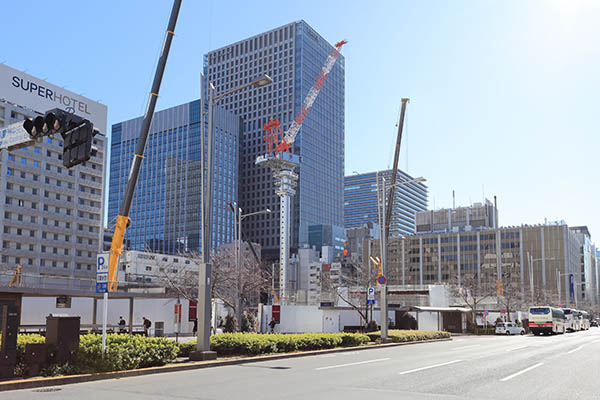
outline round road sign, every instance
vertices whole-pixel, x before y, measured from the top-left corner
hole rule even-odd
[[[380,285],[384,285],[386,283],[386,279],[385,276],[381,275],[382,276],[379,276],[377,280]]]

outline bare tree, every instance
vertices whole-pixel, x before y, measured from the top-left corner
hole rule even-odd
[[[368,285],[367,279],[363,277],[360,270],[350,263],[340,264],[340,276],[336,279],[332,279],[330,271],[321,271],[321,296],[342,300],[358,313],[363,320],[368,323],[368,317],[366,313],[366,307],[362,308],[366,303],[366,293]],[[357,297],[352,297],[350,293],[357,293]]]
[[[234,253],[231,247],[223,246],[211,254],[212,267],[211,284],[211,297],[222,300],[224,304],[236,311],[236,301],[238,294],[237,286],[239,280],[240,313],[258,304],[261,292],[265,292],[269,288],[271,276],[269,271],[261,266],[253,256],[246,251],[242,252],[239,272],[236,266]],[[181,264],[172,264],[161,268],[159,279],[167,287],[167,292],[196,302],[198,295],[198,266],[201,262],[201,253],[186,253],[180,255],[193,262],[187,266],[182,268]]]
[[[485,300],[496,296],[496,286],[486,279],[481,279],[481,285],[479,285],[477,274],[476,272],[472,273],[465,273],[461,276],[460,285],[456,277],[453,285],[455,296],[459,298],[471,309],[473,322],[475,325],[477,308]]]

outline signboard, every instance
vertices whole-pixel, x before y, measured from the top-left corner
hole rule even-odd
[[[369,287],[367,291],[367,304],[375,304],[375,288],[371,287]]]
[[[483,317],[487,317],[489,314],[489,313],[486,309],[486,311],[484,311],[483,315],[485,316]]]
[[[107,133],[107,106],[71,92],[25,73],[2,64],[0,64],[0,98],[17,105],[25,107],[42,114],[54,108],[59,108],[82,117],[91,121],[101,133]]]
[[[11,147],[11,150],[16,150],[20,148],[29,146],[35,143],[28,134],[23,127],[23,122],[22,121],[12,124],[5,128],[0,128],[0,149]]]
[[[108,283],[109,261],[109,254],[98,254],[97,259],[96,282],[96,293],[104,293],[108,292]]]
[[[574,283],[574,274],[569,274],[569,286],[570,298],[573,299],[575,298]]]
[[[280,305],[273,305],[272,308],[272,316],[274,320],[276,323],[280,323]]]
[[[189,301],[188,316],[188,321],[194,321],[197,317],[197,302],[191,300]]]
[[[386,280],[385,276],[382,275],[378,277],[377,280],[380,285],[385,285],[386,281]]]
[[[56,308],[71,308],[71,297],[69,296],[58,296],[56,299]]]

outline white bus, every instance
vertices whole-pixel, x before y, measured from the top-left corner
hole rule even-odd
[[[590,319],[589,314],[585,311],[581,311],[581,329],[584,330],[589,330],[590,328]]]
[[[581,330],[581,322],[580,318],[581,314],[579,310],[567,308],[562,308],[563,311],[567,319],[566,324],[567,331],[571,331],[575,332]]]
[[[536,335],[540,335],[541,333],[548,334],[561,334],[565,333],[567,328],[565,314],[561,309],[548,306],[537,306],[529,308],[529,329]]]

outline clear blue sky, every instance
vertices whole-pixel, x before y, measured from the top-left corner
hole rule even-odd
[[[593,240],[600,236],[600,220],[596,208],[600,195],[597,183],[600,152],[598,98],[600,91],[600,2],[587,1],[353,1],[210,1],[184,0],[157,107],[161,109],[198,98],[203,53],[294,20],[304,19],[332,43],[345,38],[350,42],[342,49],[346,59],[346,173],[367,172],[391,166],[400,98],[410,96],[400,166],[411,174],[428,178],[431,207],[451,207],[453,189],[459,206],[497,195],[501,224],[508,225],[563,219],[570,225],[588,224]],[[20,1],[2,3],[3,40],[0,61],[108,105],[109,124],[141,115],[145,105],[172,1]]]

